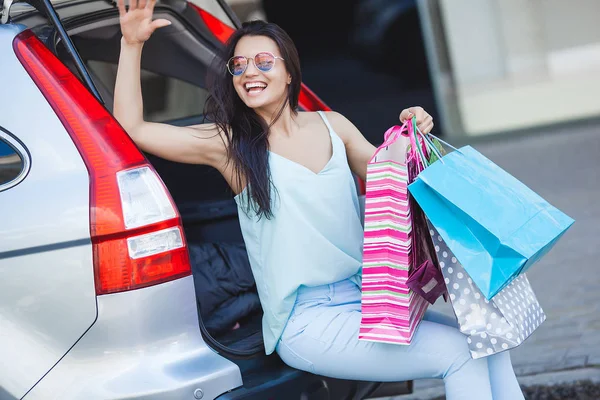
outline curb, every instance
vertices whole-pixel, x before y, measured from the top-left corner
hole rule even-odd
[[[574,383],[578,381],[588,380],[594,383],[600,383],[600,368],[590,367],[585,368],[544,373],[533,375],[518,377],[518,380],[521,385],[526,387],[531,386],[550,386],[559,384]]]
[[[600,366],[598,367],[591,367],[576,369],[550,372],[524,376],[519,376],[518,381],[522,387],[539,386],[549,386],[573,383],[580,381],[588,380],[596,384],[600,384]],[[429,400],[441,397],[445,395],[444,387],[442,385],[434,387],[415,391],[413,394],[384,398],[379,398],[379,400]]]

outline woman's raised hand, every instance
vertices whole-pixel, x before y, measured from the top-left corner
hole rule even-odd
[[[129,10],[125,9],[125,0],[117,0],[120,17],[120,25],[123,38],[127,44],[140,44],[146,41],[156,29],[170,25],[172,23],[165,19],[152,20],[153,12],[156,0],[129,0]]]

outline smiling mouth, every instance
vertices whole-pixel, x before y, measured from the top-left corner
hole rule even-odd
[[[248,83],[244,85],[246,92],[250,94],[254,94],[262,92],[267,86],[267,84],[260,82],[251,82],[253,83]]]

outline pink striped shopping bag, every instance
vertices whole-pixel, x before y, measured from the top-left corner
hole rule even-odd
[[[402,126],[394,126],[387,131],[384,137],[384,142],[377,150],[367,167],[363,262],[361,310],[362,314],[359,335],[360,340],[400,344],[410,344],[413,335],[429,304],[426,300],[408,288],[406,284],[411,267],[412,233],[411,215],[408,194],[407,147],[411,141],[405,136],[401,134],[409,128],[407,123]]]

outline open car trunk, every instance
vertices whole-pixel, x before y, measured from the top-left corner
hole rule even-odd
[[[245,386],[218,399],[251,398],[281,398],[281,386],[290,394],[289,398],[324,399],[337,398],[352,399],[410,393],[412,386],[410,381],[383,385],[377,382],[356,382],[319,377],[287,367],[276,355],[265,356],[261,326],[262,314],[243,241],[233,194],[219,172],[206,166],[175,163],[147,154],[148,158],[167,186],[181,214],[193,268],[199,314],[199,328],[206,342],[217,352],[239,365]],[[203,108],[208,95],[205,80],[207,72],[223,40],[212,33],[210,24],[221,23],[208,19],[197,6],[182,0],[163,0],[156,5],[154,18],[168,18],[173,24],[158,30],[144,46],[142,61],[142,86],[145,120],[184,126],[204,123]],[[113,96],[121,39],[118,11],[111,3],[101,0],[63,2],[55,8],[107,110],[112,112]],[[54,28],[47,24],[44,17],[35,13],[25,13],[14,20],[31,27],[36,34],[74,73],[78,74],[72,57]],[[198,4],[233,25],[233,18],[222,2],[215,0],[193,0]],[[303,92],[303,102],[317,108],[323,105],[316,97],[312,98]],[[222,311],[234,301],[235,316]],[[232,28],[220,25],[216,31]]]
[[[189,248],[196,289],[201,330],[205,340],[219,353],[231,358],[246,358],[264,354],[261,327],[262,313],[245,250],[237,215],[237,208],[231,191],[222,176],[211,167],[176,163],[146,154],[168,188],[181,214]],[[197,10],[180,1],[158,4],[155,10],[155,18],[167,18],[172,21],[172,25],[157,31],[145,45],[142,58],[142,87],[144,103],[144,116],[147,121],[162,122],[181,126],[204,123],[203,108],[208,95],[205,79],[218,45],[205,31],[191,29],[182,15],[193,21],[202,22]],[[113,98],[121,36],[117,15],[107,16],[90,24],[89,18],[71,19],[65,25],[108,109],[112,111]],[[222,310],[231,300],[238,303],[230,308],[239,317],[227,326],[227,320],[233,317]],[[56,50],[62,59],[68,60],[65,48],[58,44]],[[245,277],[244,285],[239,280],[240,275]]]
[[[200,324],[199,328],[208,344],[220,354],[233,359],[241,359],[264,355],[261,327],[262,313],[253,281],[245,283],[244,290],[254,305],[243,313],[239,310],[240,317],[227,328],[223,326],[215,328],[210,314],[202,313],[203,303],[212,302],[211,311],[221,309],[223,299],[238,297],[240,293],[224,290],[215,296],[215,288],[224,282],[236,285],[235,276],[222,272],[221,281],[211,278],[214,272],[206,269],[214,263],[248,277],[252,277],[237,216],[237,209],[231,190],[218,172],[210,167],[176,163],[146,154],[168,188],[180,211],[190,252],[197,295]],[[182,126],[204,123],[203,108],[208,95],[205,80],[208,70],[221,43],[205,25],[200,8],[185,1],[162,1],[155,7],[155,18],[166,18],[173,22],[171,26],[158,30],[144,46],[142,61],[142,85],[145,120]],[[61,1],[54,7],[80,58],[89,77],[107,109],[112,112],[114,88],[119,57],[121,36],[118,11],[112,3],[100,1]],[[83,81],[85,80],[56,28],[49,24],[45,16],[26,5],[19,4],[10,22],[24,24]],[[217,11],[222,4],[215,0],[196,0],[205,4],[207,9],[233,24],[226,10]]]

